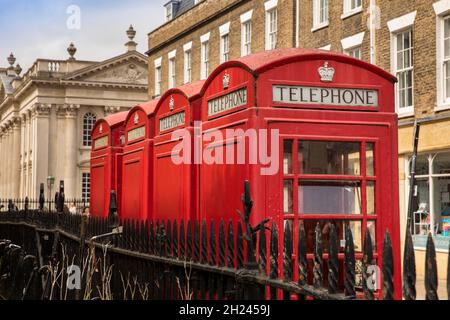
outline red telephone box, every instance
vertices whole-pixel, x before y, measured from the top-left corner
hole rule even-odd
[[[128,112],[120,112],[101,119],[96,122],[92,130],[92,143],[90,179],[91,192],[90,201],[90,214],[94,216],[104,217],[108,217],[110,194],[110,190],[115,190],[118,196],[120,193],[120,165],[119,161],[123,146],[123,142],[124,122]]]
[[[146,220],[152,206],[153,155],[154,119],[152,115],[159,100],[152,100],[132,108],[129,112],[125,122],[125,145],[123,149],[122,168],[122,175],[123,187],[121,195],[121,217],[124,219],[133,219]]]
[[[242,210],[243,180],[249,180],[253,197],[252,224],[256,225],[266,218],[270,218],[277,223],[280,236],[280,252],[282,252],[283,226],[288,222],[296,240],[300,223],[304,224],[308,237],[308,251],[312,253],[314,228],[319,222],[326,242],[330,223],[335,224],[340,238],[344,239],[344,224],[349,224],[353,234],[358,259],[362,258],[363,235],[368,227],[375,246],[377,263],[381,266],[381,252],[385,230],[390,231],[396,263],[394,277],[397,298],[401,298],[401,285],[398,193],[397,118],[394,108],[394,76],[375,66],[347,56],[318,50],[292,49],[281,49],[256,54],[222,64],[208,78],[203,89],[202,112],[203,129],[202,140],[203,163],[200,168],[200,219],[237,220],[236,210]],[[282,259],[278,259],[281,278],[283,268]],[[226,156],[235,161],[225,162]],[[298,250],[294,245],[294,256]]]
[[[200,120],[200,91],[205,81],[198,81],[173,89],[168,90],[160,99],[155,111],[155,126],[153,170],[154,174],[153,183],[153,219],[190,220],[197,218],[198,210],[197,194],[198,184],[197,167],[194,163],[194,157],[193,153],[183,154],[182,148],[177,148],[181,141],[187,142],[184,138],[189,139],[189,144],[193,146],[193,131],[194,121]],[[175,132],[176,136],[172,137]]]

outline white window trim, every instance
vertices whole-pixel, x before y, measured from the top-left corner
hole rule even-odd
[[[275,11],[277,10],[276,6],[270,6],[270,9],[266,10],[265,15],[265,50],[272,50],[275,48],[271,48],[270,41],[270,22],[269,20],[271,12]],[[278,11],[277,13],[277,22],[277,32],[276,30],[277,36],[277,43],[278,41]],[[275,47],[276,49],[276,44]]]
[[[347,50],[357,47],[361,46],[364,38],[365,32],[362,32],[346,38],[345,38],[341,40],[341,44],[344,51]]]
[[[321,23],[319,23],[317,18],[319,13],[320,16],[319,8],[318,4],[319,4],[318,0],[313,0],[313,26],[311,30],[311,32],[314,32],[329,26],[329,16],[327,20]],[[328,9],[329,11],[329,6]]]
[[[160,96],[161,94],[162,89],[161,87],[162,77],[162,73],[161,64],[157,65],[155,63],[155,96]],[[158,71],[159,69],[161,73],[159,77],[161,78],[159,80],[158,78]]]
[[[219,27],[219,33],[221,37],[226,35],[229,34],[230,28],[230,22],[228,22],[224,24]]]
[[[244,20],[244,22],[241,22],[241,57],[251,54],[252,34],[252,28],[253,28],[252,24],[251,19],[246,19],[248,20]],[[250,52],[244,54],[246,42],[245,44],[246,35],[246,32],[245,27],[248,23],[250,26]]]
[[[209,32],[205,34],[200,37],[200,42],[203,43],[209,41],[210,37],[210,32]]]
[[[230,40],[229,33],[226,33],[220,36],[220,44],[219,42],[220,48],[220,63],[223,63],[229,60],[230,52]],[[226,37],[228,41],[228,50],[225,54],[224,47],[224,43]],[[228,59],[225,59],[224,55],[227,54],[228,54]]]
[[[154,60],[154,64],[155,68],[161,67],[162,61],[162,57],[158,58]]]
[[[251,10],[246,12],[240,16],[240,20],[241,24],[243,24],[251,20],[252,19],[253,11],[254,10]]]
[[[331,44],[324,46],[318,49],[323,50],[330,51],[331,49]]]
[[[434,3],[433,2],[433,7],[436,15],[439,16],[445,15],[449,13],[450,11],[450,0],[442,0]]]
[[[391,71],[393,74],[397,74],[396,59],[397,54],[396,49],[396,35],[400,32],[413,27],[417,11],[412,12],[391,20],[387,22],[388,28],[391,34]],[[399,118],[409,117],[414,116],[414,91],[413,94],[413,106],[405,108],[401,111],[399,110],[398,99],[398,90],[397,88],[398,84],[396,84],[395,93],[395,107]],[[414,81],[414,75],[413,77],[413,83]],[[413,86],[413,92],[414,90],[414,84]]]
[[[450,109],[450,98],[445,98],[445,92],[444,69],[443,65],[444,61],[444,49],[442,43],[444,32],[444,18],[450,14],[450,0],[443,0],[432,4],[436,15],[436,67],[437,75],[436,73],[437,93],[437,100],[435,108],[435,111],[440,111]]]
[[[397,34],[402,32],[410,28],[412,29],[412,23],[404,27],[399,28],[397,32],[392,32],[391,35],[391,46],[390,44],[391,50],[391,73],[395,75],[397,74]],[[414,58],[412,67],[413,69],[413,91],[412,95],[413,101],[413,105],[400,110],[398,100],[398,87],[399,83],[395,83],[395,109],[397,114],[399,118],[404,118],[414,116],[414,102],[415,104],[414,93],[415,88],[414,85]],[[413,42],[413,39],[410,40]]]
[[[184,70],[184,84],[190,83],[192,79],[192,51],[190,48],[186,50],[185,49],[184,54],[183,68]],[[186,57],[189,53],[190,57],[190,61],[189,65],[188,65]]]
[[[350,9],[350,1],[352,0],[344,0],[343,3],[343,13],[341,16],[341,18],[342,20],[362,12],[363,10],[362,3],[361,6],[360,6],[353,9]]]
[[[192,48],[192,41],[191,41],[187,43],[183,46],[183,51],[185,52],[191,50]]]
[[[278,0],[269,0],[264,3],[265,9],[266,12],[271,10],[278,6]]]
[[[397,33],[412,26],[414,23],[417,12],[418,11],[414,11],[414,12],[409,13],[400,17],[393,19],[387,22],[388,28],[391,34],[392,33]]]
[[[202,59],[204,58],[204,46],[207,45],[208,45],[208,52],[210,48],[209,47],[209,40],[206,40],[201,43],[201,47],[200,52],[201,55],[200,60],[200,80],[205,80],[208,76],[209,70],[205,70],[204,66],[206,61],[208,61],[208,63],[209,65],[209,56],[210,52],[209,51],[208,53],[208,60],[206,60]],[[209,39],[209,37],[207,38]]]
[[[170,89],[175,87],[176,75],[176,64],[175,55],[173,55],[170,59],[169,57],[168,74],[168,88]],[[172,64],[173,62],[173,66]]]
[[[168,53],[168,59],[171,60],[169,59],[174,59],[176,56],[177,51],[176,49]]]

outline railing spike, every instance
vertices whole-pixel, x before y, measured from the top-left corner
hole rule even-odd
[[[403,296],[405,300],[416,300],[416,277],[415,258],[415,254],[412,236],[409,228],[407,228],[406,233],[405,246],[404,250],[403,263],[403,286],[402,290],[403,292]]]
[[[315,288],[319,288],[323,286],[323,249],[322,234],[321,230],[320,223],[317,223],[315,230],[314,253],[314,259],[313,276],[314,280],[313,283]]]
[[[283,256],[283,280],[289,283],[292,279],[293,267],[292,253],[293,255],[293,247],[292,234],[290,226],[290,221],[285,221],[284,232]],[[284,290],[283,295],[283,300],[290,300],[290,292]]]
[[[186,244],[185,237],[185,231],[184,222],[185,221],[181,220],[180,225],[180,241],[179,239],[180,247],[179,251],[180,255],[180,259],[184,260],[186,258],[185,251],[185,242]]]
[[[345,286],[344,292],[346,296],[354,297],[356,293],[355,290],[355,252],[354,247],[353,236],[348,222],[345,226],[345,256],[344,260],[345,270]]]
[[[210,264],[214,266],[217,262],[216,255],[216,245],[217,241],[216,237],[215,224],[213,219],[210,224],[210,248],[210,261],[209,259]]]
[[[270,254],[270,270],[269,275],[270,279],[277,279],[278,277],[278,241],[277,226],[275,222],[275,220],[272,224],[271,233]],[[273,300],[277,299],[277,289],[272,287],[271,286],[270,293],[271,299]]]
[[[373,252],[372,241],[369,229],[366,228],[364,240],[363,255],[363,268],[362,283],[363,287],[364,295],[367,300],[373,300],[374,298],[373,290],[375,284],[369,287],[369,282],[373,280],[373,276],[371,273],[369,276],[369,272],[371,272],[371,267],[373,264]]]
[[[331,223],[329,242],[329,248],[328,271],[328,279],[329,287],[328,289],[329,293],[334,294],[336,293],[338,288],[339,266],[338,256],[339,250],[339,246],[337,234],[335,225]]]
[[[207,225],[205,220],[203,220],[202,223],[201,242],[202,243],[201,248],[201,263],[206,264],[207,262],[208,257],[207,246],[208,242],[207,235]]]
[[[188,220],[187,226],[187,230],[186,249],[186,256],[188,260],[193,260],[193,254],[192,247],[193,243],[192,238],[192,229],[191,222],[192,221]]]
[[[237,253],[236,251],[237,257],[237,269],[240,269],[244,267],[244,252],[243,233],[241,221],[238,221],[237,230],[236,247]]]
[[[223,267],[225,264],[226,248],[225,229],[224,223],[223,219],[220,220],[219,231],[219,266]]]
[[[426,300],[439,300],[437,291],[438,285],[437,272],[436,255],[434,242],[431,234],[429,232],[426,246],[425,269],[425,282],[426,296]]]
[[[234,235],[233,224],[231,220],[228,225],[228,230],[227,249],[227,267],[231,268],[235,268],[235,262],[234,264],[235,259],[234,254],[235,244]]]
[[[259,262],[258,260],[260,272],[264,275],[268,274],[267,273],[267,251],[266,230],[262,229],[259,233]]]
[[[382,261],[382,265],[383,285],[382,290],[383,300],[394,300],[394,285],[393,281],[394,271],[394,266],[392,246],[389,232],[386,230],[383,246]]]
[[[300,223],[299,228],[298,251],[298,283],[301,287],[302,286],[306,285],[307,281],[307,276],[308,272],[307,267],[307,242],[305,230],[304,225],[303,223]]]
[[[172,243],[172,247],[173,245],[172,252],[173,256],[178,259],[179,255],[178,245],[179,241],[178,236],[178,229],[177,220],[174,220],[173,225],[173,229],[172,238],[173,236]]]

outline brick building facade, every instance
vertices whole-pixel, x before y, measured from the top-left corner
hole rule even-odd
[[[172,9],[170,3],[184,8],[174,13],[166,23],[149,34],[149,96],[155,96],[169,87],[204,78],[202,74],[202,42],[209,44],[209,73],[223,60],[224,37],[228,36],[229,53],[226,59],[234,59],[249,53],[244,49],[247,39],[245,24],[251,21],[251,53],[272,48],[271,36],[275,30],[276,37],[275,48],[294,47],[317,48],[345,53],[377,65],[398,77],[396,107],[399,117],[399,149],[401,229],[404,233],[406,220],[406,203],[409,190],[408,168],[412,149],[413,122],[416,118],[422,121],[417,172],[418,178],[414,193],[415,231],[415,246],[419,249],[417,257],[422,260],[425,235],[430,230],[435,236],[438,252],[446,252],[449,246],[450,212],[450,0],[397,0],[226,0],[220,1],[213,0],[193,1],[169,1],[168,12]],[[187,64],[190,68],[190,77],[185,77]],[[190,63],[186,63],[186,52],[190,52]],[[438,259],[446,259],[445,255],[439,255]]]

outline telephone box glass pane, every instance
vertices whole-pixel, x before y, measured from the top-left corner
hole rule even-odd
[[[360,182],[346,181],[300,181],[298,191],[299,213],[304,214],[361,214],[361,187]]]
[[[307,240],[307,253],[313,253],[314,248],[315,236],[315,230],[318,223],[322,234],[322,241],[323,249],[324,253],[328,253],[329,249],[330,241],[329,243],[330,236],[331,226],[334,225],[336,229],[337,239],[338,240],[339,252],[343,253],[345,249],[345,226],[348,222],[350,228],[355,246],[355,252],[362,252],[362,222],[358,220],[356,221],[333,220],[315,219],[304,219],[303,223]]]
[[[286,215],[293,212],[293,185],[292,180],[284,180],[283,187],[283,211]]]
[[[298,150],[299,174],[317,174],[340,175],[360,175],[360,143],[350,142],[311,141],[299,141]]]
[[[372,247],[373,251],[376,251],[376,221],[369,220],[368,222],[367,220],[367,230],[369,231],[370,237],[372,243]]]
[[[366,175],[369,176],[373,176],[375,175],[374,164],[374,143],[366,143]]]
[[[368,215],[372,215],[376,214],[375,209],[375,182],[373,181],[367,181],[366,186],[367,209],[367,213]]]
[[[291,174],[293,173],[292,168],[293,145],[293,140],[285,140],[284,143],[283,162],[283,173],[286,174]]]

